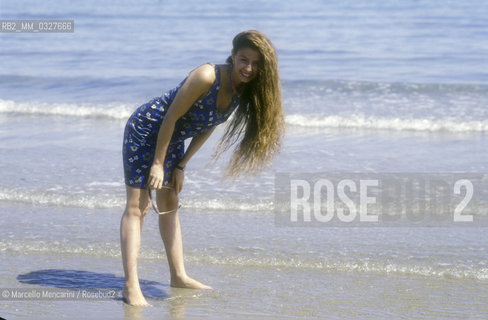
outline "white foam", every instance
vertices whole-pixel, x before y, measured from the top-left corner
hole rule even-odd
[[[470,279],[480,281],[488,281],[488,268],[471,265],[455,266],[457,265],[427,264],[423,265],[406,263],[398,261],[366,260],[355,257],[351,257],[347,259],[330,259],[326,260],[302,256],[290,257],[269,256],[265,257],[260,253],[264,252],[259,247],[257,256],[253,250],[247,255],[221,255],[186,253],[185,260],[190,263],[213,265],[223,265],[247,268],[281,268],[301,270],[318,270],[329,273],[354,273],[375,274],[387,276],[394,275],[414,277],[460,279]],[[120,251],[118,243],[80,243],[40,240],[18,239],[5,239],[0,241],[0,252],[9,252],[27,254],[72,254],[90,256],[120,257]],[[159,250],[149,248],[141,252],[140,258],[151,260],[166,260],[165,255]]]
[[[62,103],[30,102],[17,102],[10,100],[0,100],[0,113],[10,113],[36,115],[64,116],[79,117],[105,118],[120,119],[127,119],[136,107],[134,105],[124,104],[113,104],[109,103],[105,104],[84,104]]]
[[[6,188],[0,187],[0,200],[19,203],[25,203],[35,205],[68,207],[93,208],[122,208],[125,204],[125,200],[121,197],[116,197],[106,194],[101,194],[93,195],[77,193],[62,193],[62,188],[50,189],[46,191],[18,188]]]
[[[6,201],[11,202],[45,206],[75,207],[92,209],[95,208],[115,208],[120,209],[125,206],[125,193],[123,192],[113,194],[101,193],[82,193],[74,191],[70,192],[59,187],[46,190],[19,188],[10,188],[0,187],[0,201]],[[207,198],[203,199],[183,196],[181,200],[182,210],[190,210],[233,211],[256,212],[272,212],[273,208],[273,201],[247,202],[243,200],[233,199],[212,199]],[[111,186],[118,187],[122,184],[115,182],[105,183],[93,182],[91,186]]]
[[[459,121],[448,119],[413,119],[391,118],[386,118],[370,116],[368,117],[355,115],[349,116],[312,116],[296,114],[286,115],[286,123],[293,126],[323,128],[350,129],[384,130],[403,131],[427,131],[438,132],[442,131],[453,132],[488,132],[488,120],[480,121]]]
[[[235,211],[258,212],[271,212],[273,209],[273,201],[261,201],[253,203],[240,200],[232,199],[208,199],[182,198],[181,202],[183,208],[192,209],[196,209],[218,211]]]
[[[187,255],[186,260],[194,260],[191,262],[206,263],[217,265],[235,265],[245,267],[260,267],[283,268],[306,269],[322,270],[326,272],[357,273],[371,273],[389,275],[397,275],[442,278],[465,279],[488,280],[488,268],[477,268],[469,266],[462,267],[450,266],[412,265],[400,263],[377,261],[347,260],[343,261],[339,260],[323,260],[309,259],[300,257],[292,258],[264,257],[232,256],[214,256],[210,255],[200,256]]]
[[[86,184],[87,187],[101,186],[116,187],[122,187],[124,184],[120,182],[107,182],[99,181],[95,181]]]
[[[328,115],[287,114],[286,119],[287,125],[309,128],[363,129],[372,130],[414,131],[449,132],[488,132],[488,120],[460,121],[452,118],[440,119],[417,118],[388,117],[353,115],[348,116]],[[129,104],[116,104],[112,103],[100,104],[83,104],[32,102],[17,102],[10,100],[0,100],[0,113],[9,113],[35,115],[62,116],[92,118],[127,119],[131,114],[135,110],[136,106]]]

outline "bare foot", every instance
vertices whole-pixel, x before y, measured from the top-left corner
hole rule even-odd
[[[194,279],[187,276],[185,276],[185,277],[173,279],[171,281],[171,287],[179,288],[200,289],[212,289],[211,287],[203,284]]]
[[[150,306],[144,297],[140,288],[129,288],[127,285],[123,287],[122,293],[123,301],[128,304],[132,306]]]

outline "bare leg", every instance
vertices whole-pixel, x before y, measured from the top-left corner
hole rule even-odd
[[[181,288],[207,289],[211,289],[211,287],[205,285],[189,277],[185,272],[182,240],[181,228],[178,213],[177,211],[172,213],[163,214],[159,216],[159,227],[162,240],[163,240],[168,260],[171,277],[171,286]],[[168,211],[178,207],[178,201],[176,196],[174,190],[163,189],[158,192],[158,206],[161,211]]]
[[[128,187],[126,187],[127,191],[127,204],[121,220],[120,231],[120,236],[123,264],[125,275],[125,282],[122,294],[124,301],[131,305],[142,306],[149,305],[144,297],[140,288],[137,270],[137,262],[139,251],[141,238],[141,234],[144,217],[148,206],[148,196],[146,190]]]

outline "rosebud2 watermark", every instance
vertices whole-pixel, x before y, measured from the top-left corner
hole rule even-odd
[[[310,173],[277,173],[275,177],[275,223],[280,226],[431,226],[435,227],[456,226],[488,226],[488,202],[482,200],[488,200],[488,177],[482,174],[463,173]]]

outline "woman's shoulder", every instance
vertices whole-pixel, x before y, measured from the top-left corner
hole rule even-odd
[[[191,71],[188,77],[193,81],[202,82],[200,83],[210,84],[210,85],[214,83],[216,79],[216,72],[215,70],[216,66],[209,63],[207,63],[197,67]]]

